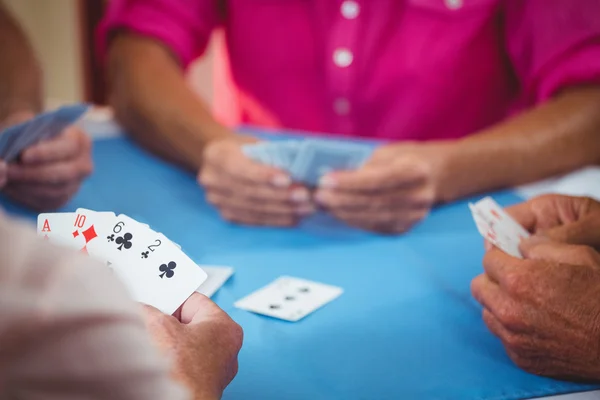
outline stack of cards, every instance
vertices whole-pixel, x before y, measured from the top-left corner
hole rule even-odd
[[[240,300],[235,303],[235,307],[260,314],[293,322],[298,321],[313,312],[340,296],[343,292],[342,288],[337,287],[292,277],[282,276],[270,284]]]
[[[243,152],[250,158],[256,161],[282,169],[289,173],[294,180],[315,186],[323,175],[336,170],[352,170],[360,167],[371,156],[373,149],[369,146],[356,143],[319,139],[307,139],[305,140],[294,140],[271,142],[263,142],[244,146]]]
[[[148,225],[142,224],[123,214],[117,216],[111,212],[98,212],[80,208],[74,213],[48,213],[38,215],[38,234],[53,243],[71,248],[85,253],[106,263],[127,287],[133,299],[153,306],[168,314],[172,314],[207,278],[207,274],[182,251],[180,247],[162,234],[151,229]]]
[[[529,232],[526,230],[512,218],[490,197],[487,197],[474,204],[469,204],[474,219],[479,233],[488,241],[508,254],[515,257],[522,258],[522,255],[519,249],[519,245],[522,240],[530,236]]]
[[[26,122],[7,128],[0,133],[0,159],[10,163],[15,160],[23,150],[40,141],[52,139],[57,136],[67,127],[73,124],[86,113],[89,107],[83,104],[63,107],[53,111],[41,114]]]

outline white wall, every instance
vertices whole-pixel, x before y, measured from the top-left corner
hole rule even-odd
[[[56,103],[82,101],[84,94],[82,73],[81,52],[78,19],[77,0],[2,0],[11,9],[28,34],[44,70],[45,78],[45,92],[49,107]]]
[[[50,107],[64,103],[76,102],[84,100],[84,86],[81,55],[82,48],[80,41],[79,18],[77,4],[78,0],[0,0],[4,2],[21,23],[28,34],[44,70],[45,78],[45,91],[47,102]],[[206,57],[199,62],[195,63],[190,72],[190,81],[192,86],[208,103],[212,103],[213,95],[212,76],[212,57],[213,51],[211,46]],[[92,51],[91,48],[84,51]]]

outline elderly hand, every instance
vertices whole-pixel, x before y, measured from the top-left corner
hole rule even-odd
[[[169,316],[150,306],[144,306],[143,315],[148,329],[156,344],[173,362],[172,371],[175,379],[188,387],[191,391],[194,399],[220,399],[223,391],[236,375],[238,368],[238,362],[237,357],[243,341],[243,330],[230,317],[208,298],[195,292],[173,316]]]
[[[403,233],[426,216],[436,201],[443,161],[449,148],[446,144],[432,143],[430,144],[397,144],[384,146],[376,150],[364,166],[357,170],[334,172],[323,177],[315,194],[316,201],[336,217],[352,226],[383,233]]]
[[[242,152],[242,146],[253,140],[239,136],[232,137],[211,142],[206,147],[203,157],[203,164],[198,177],[199,183],[205,187],[207,201],[217,207],[224,219],[234,222],[251,225],[292,226],[296,224],[302,216],[308,215],[314,211],[309,191],[301,185],[293,184],[288,174],[276,168],[261,164],[250,159]]]
[[[507,212],[529,231],[535,235],[547,237],[560,242],[590,245],[600,250],[600,203],[589,198],[558,195],[544,195],[512,207],[508,208]]]
[[[53,210],[62,206],[77,192],[84,179],[92,172],[91,141],[82,131],[75,127],[70,127],[54,139],[37,143],[25,150],[21,155],[19,162],[12,164],[0,164],[0,171],[4,170],[6,172],[3,191],[15,201],[39,211]]]
[[[531,373],[562,379],[593,381],[600,381],[600,255],[591,247],[540,240],[536,239],[522,243],[523,260],[512,257],[497,249],[489,250],[484,259],[485,273],[474,279],[471,286],[473,295],[483,306],[483,319],[490,331],[502,341],[510,358],[520,367]]]

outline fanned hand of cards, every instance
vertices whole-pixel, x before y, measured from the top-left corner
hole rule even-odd
[[[14,161],[20,154],[23,150],[40,141],[45,140],[49,140],[57,136],[66,128],[74,123],[88,111],[89,106],[84,104],[75,104],[77,105],[65,106],[53,111],[40,114],[30,120],[20,124],[9,127],[0,132],[0,159],[9,162]]]
[[[286,171],[296,181],[305,183],[312,186],[316,185],[321,177],[330,172],[340,170],[353,170],[361,167],[372,154],[373,148],[369,146],[357,143],[320,139],[306,139],[304,140],[293,140],[270,142],[262,142],[244,146],[243,150],[246,156],[254,160]]]
[[[476,225],[479,232],[485,239],[508,254],[518,258],[523,258],[518,246],[522,240],[530,236],[529,232],[524,228],[509,215],[490,197],[487,197],[474,204],[470,203],[469,206]]]
[[[147,225],[138,222],[123,214],[117,216],[111,212],[98,212],[80,208],[74,213],[45,213],[38,216],[37,233],[54,244],[65,246],[80,251],[100,260],[110,267],[126,286],[134,300],[153,306],[167,314],[172,314],[207,278],[207,274],[181,250],[179,246],[160,233],[153,230]]]

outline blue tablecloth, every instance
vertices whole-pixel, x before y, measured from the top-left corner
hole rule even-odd
[[[166,234],[199,263],[234,266],[236,274],[213,299],[244,327],[245,341],[240,357],[240,373],[225,394],[224,399],[296,400],[343,399],[517,399],[585,390],[592,387],[560,382],[527,374],[513,365],[500,344],[486,329],[480,317],[480,309],[470,296],[469,284],[472,278],[481,272],[482,245],[465,202],[440,207],[410,233],[399,237],[385,237],[348,228],[324,215],[318,215],[309,219],[296,229],[251,228],[228,224],[205,202],[193,176],[157,160],[123,138],[98,141],[95,146],[96,171],[66,210],[73,210],[79,206],[128,214]],[[300,322],[289,323],[234,309],[233,302],[284,274],[341,286],[345,291],[341,297]],[[494,196],[503,206],[520,201],[513,193],[499,193]],[[33,219],[34,215],[4,201],[9,211]]]

